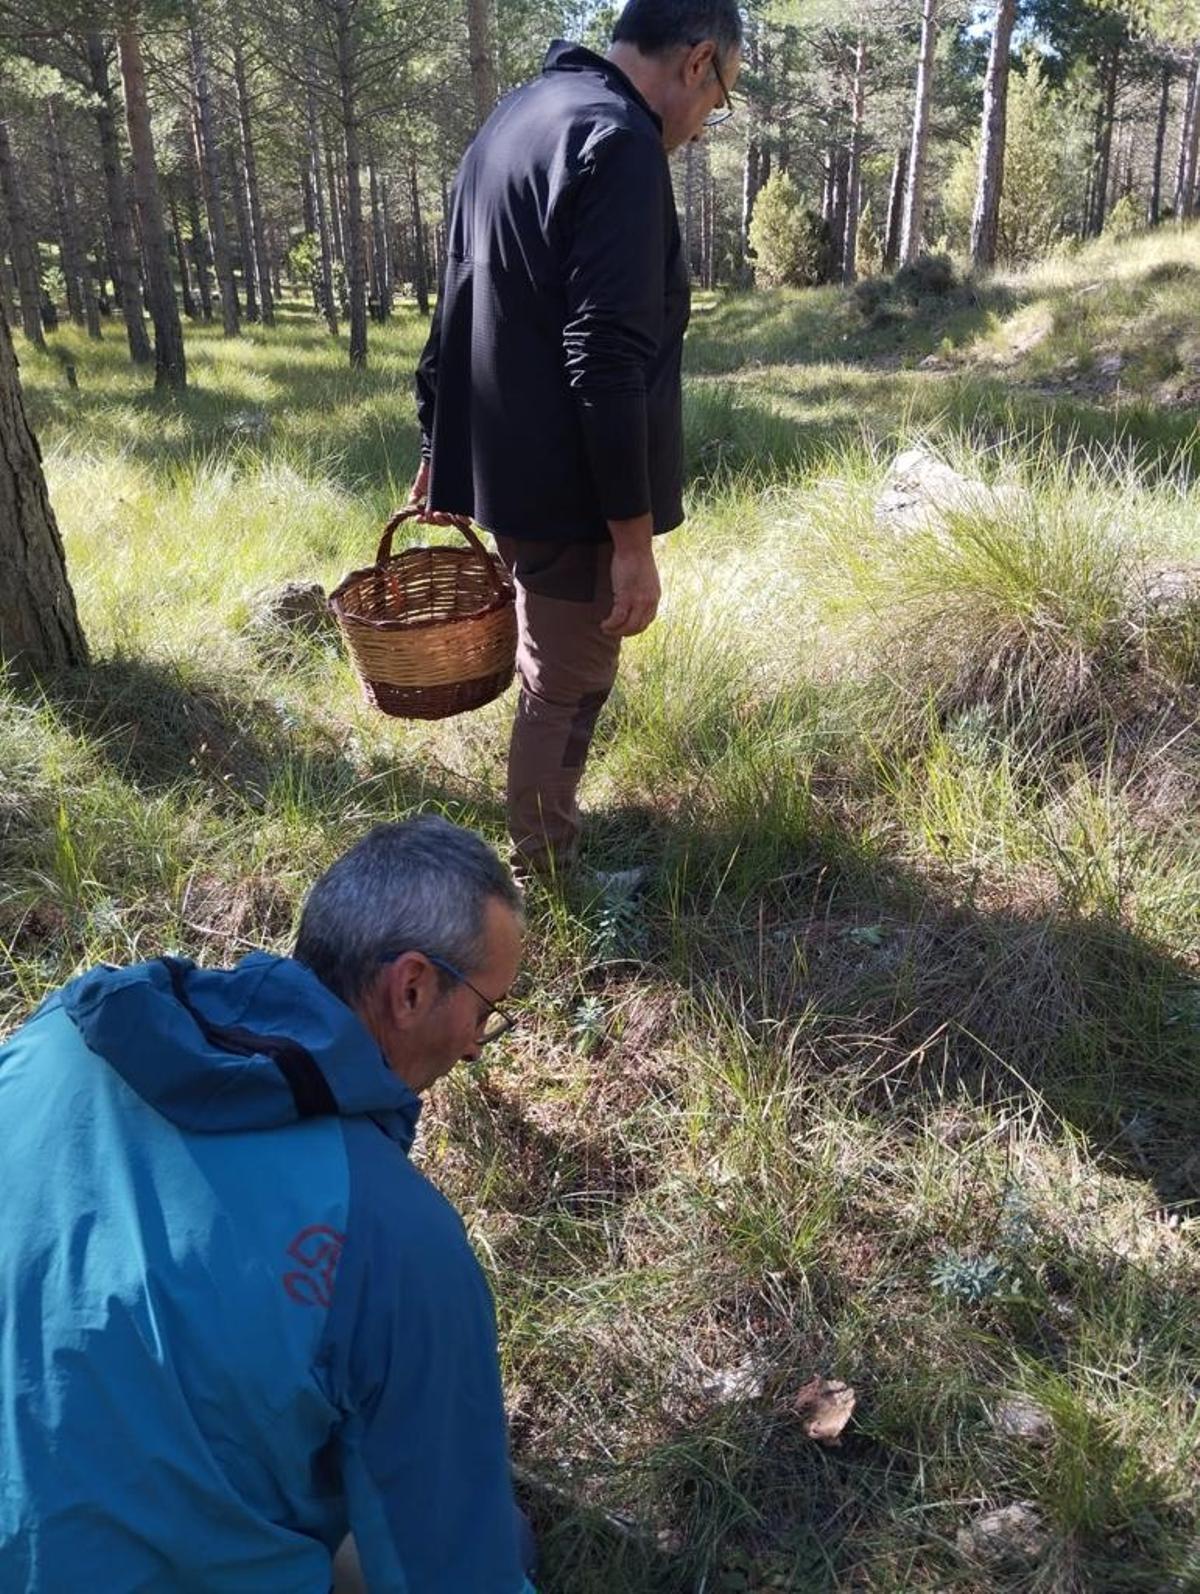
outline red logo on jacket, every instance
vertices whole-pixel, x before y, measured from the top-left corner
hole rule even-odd
[[[297,1304],[329,1307],[332,1299],[336,1270],[345,1238],[343,1234],[326,1225],[318,1224],[303,1228],[287,1247],[287,1255],[301,1266],[284,1274],[283,1282],[286,1293]]]

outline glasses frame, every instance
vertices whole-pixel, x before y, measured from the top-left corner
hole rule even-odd
[[[725,101],[724,107],[710,112],[702,124],[705,129],[711,129],[724,124],[735,114],[735,106],[719,67],[715,52],[711,63],[712,69]]]
[[[468,988],[489,1010],[489,1015],[493,1015],[498,1019],[498,1023],[490,1023],[479,1036],[480,1046],[491,1044],[514,1029],[518,1021],[516,1016],[507,1012],[497,1003],[487,998],[458,968],[433,954],[421,953],[430,964],[449,975],[455,980]]]

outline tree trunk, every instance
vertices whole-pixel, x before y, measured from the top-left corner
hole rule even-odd
[[[423,317],[430,314],[429,283],[423,224],[419,192],[417,166],[415,157],[410,160],[409,171],[413,237],[413,284],[419,312]]]
[[[333,281],[333,260],[328,219],[322,182],[320,146],[315,96],[311,83],[306,92],[307,129],[309,145],[309,154],[320,255],[318,288],[319,308],[324,315],[330,335],[337,336],[339,328]],[[310,60],[310,78],[312,65]]]
[[[62,137],[61,126],[63,104],[61,94],[47,97],[45,105],[48,151],[60,239],[60,262],[65,281],[69,314],[75,325],[87,325],[89,336],[99,339],[100,335],[99,315],[94,291],[80,242],[78,214],[73,178]]]
[[[913,126],[910,146],[899,255],[900,260],[906,264],[914,260],[920,251],[924,221],[924,190],[936,41],[938,28],[937,11],[938,0],[923,0],[920,52],[915,92]]]
[[[197,318],[197,306],[191,290],[185,243],[176,197],[173,191],[169,195],[169,211],[180,283],[182,303],[185,316],[193,320]]]
[[[1173,73],[1169,60],[1163,60],[1161,86],[1152,166],[1151,189],[1147,213],[1147,222],[1150,227],[1158,226],[1160,220],[1162,196],[1162,172],[1166,133],[1170,111],[1170,97]]]
[[[127,126],[133,162],[134,192],[141,224],[143,254],[146,264],[148,293],[155,334],[156,387],[168,386],[179,389],[186,387],[186,361],[181,325],[169,268],[153,138],[145,88],[145,74],[140,41],[135,24],[127,21],[121,26],[118,43],[125,94]]]
[[[1094,155],[1096,175],[1092,188],[1092,208],[1089,220],[1089,232],[1093,237],[1102,234],[1108,207],[1108,192],[1117,85],[1119,73],[1120,45],[1116,42],[1111,48],[1106,58],[1102,88],[1102,96],[1098,110],[1097,135]]]
[[[1186,133],[1181,142],[1181,160],[1182,170],[1176,206],[1176,215],[1180,220],[1190,218],[1195,212],[1195,192],[1200,141],[1200,50],[1193,61],[1190,80],[1189,113],[1186,122]]]
[[[890,182],[883,255],[883,265],[885,269],[894,268],[899,260],[905,197],[905,176],[907,167],[910,162],[910,152],[899,148],[895,155]]]
[[[30,678],[44,671],[87,663],[87,651],[66,569],[65,554],[47,492],[38,445],[27,420],[7,321],[0,317],[0,658],[12,665],[18,674]]]
[[[1184,97],[1184,114],[1179,125],[1179,153],[1175,168],[1175,213],[1176,223],[1182,216],[1187,195],[1183,185],[1187,174],[1187,153],[1192,145],[1192,130],[1197,120],[1197,110],[1200,99],[1200,49],[1196,50],[1187,76],[1187,93]]]
[[[126,189],[116,122],[115,93],[108,69],[108,51],[101,35],[93,31],[86,34],[85,43],[89,73],[94,96],[93,109],[98,131],[104,173],[108,226],[112,238],[111,263],[115,290],[125,324],[131,359],[136,364],[148,364],[154,358],[143,317],[136,246],[129,220]]]
[[[305,234],[315,237],[317,232],[313,191],[313,180],[311,156],[301,161],[299,170],[303,227]]]
[[[495,105],[498,93],[495,34],[495,0],[466,0],[468,36],[468,49],[475,113],[475,126],[479,127],[487,119]]]
[[[194,136],[190,137],[184,135],[182,166],[191,242],[191,251],[201,315],[206,323],[213,320],[213,309],[209,246],[199,203],[199,185],[202,180],[197,168]]]
[[[844,241],[842,255],[842,282],[848,285],[855,281],[857,274],[857,232],[860,208],[861,182],[861,165],[865,100],[865,79],[867,52],[865,35],[860,33],[856,45],[852,100],[852,117],[847,186],[847,200]]]
[[[7,121],[0,116],[0,184],[7,213],[9,235],[19,297],[22,325],[26,338],[38,348],[45,347],[40,311],[40,276],[29,230],[23,196],[11,149]]]
[[[14,308],[17,302],[16,280],[9,263],[10,241],[5,206],[0,202],[0,306],[7,321],[11,324],[15,320]]]
[[[367,360],[367,330],[366,287],[364,267],[360,135],[357,101],[358,79],[357,41],[352,0],[337,0],[337,54],[340,106],[344,139],[347,203],[345,238],[350,330],[349,356],[351,367],[365,367]]]
[[[216,135],[206,54],[198,28],[193,20],[189,28],[191,60],[195,98],[195,120],[197,151],[204,179],[204,188],[216,274],[220,292],[224,334],[228,337],[236,336],[239,330],[239,318],[232,260],[225,223],[218,143]]]
[[[256,283],[257,274],[254,253],[254,246],[246,197],[245,175],[241,163],[239,152],[231,148],[228,152],[230,184],[233,197],[235,219],[238,235],[246,318],[250,322],[258,322],[259,316]]]
[[[384,262],[386,301],[386,313],[390,316],[395,288],[395,264],[394,259],[395,237],[390,208],[390,180],[385,176],[381,181],[381,198],[384,240]]]
[[[998,0],[985,78],[979,176],[971,230],[971,259],[975,269],[987,269],[995,264],[998,249],[1000,208],[1003,186],[1007,94],[1011,40],[1016,11],[1016,0]]]
[[[378,176],[372,153],[369,163],[369,193],[371,212],[371,236],[372,244],[371,267],[371,292],[376,305],[376,313],[380,322],[388,318],[391,308],[387,277],[386,242],[383,214],[381,206]]]
[[[253,244],[254,260],[244,263],[248,281],[252,270],[257,276],[259,305],[263,324],[269,326],[274,324],[273,286],[271,281],[269,245],[263,216],[243,51],[241,40],[236,38],[233,52],[234,76],[240,131],[246,193]]]
[[[342,223],[342,207],[331,141],[326,135],[323,139],[324,146],[329,218],[334,261],[345,267],[344,231]]]
[[[823,280],[841,280],[843,260],[842,252],[846,228],[847,205],[848,151],[839,145],[834,151],[834,166],[831,196],[831,205],[828,270],[823,274]]]

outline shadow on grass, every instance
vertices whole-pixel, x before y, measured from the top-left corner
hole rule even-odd
[[[188,326],[189,385],[182,394],[156,391],[147,378],[134,378],[116,338],[76,348],[67,338],[46,357],[23,356],[23,379],[33,425],[51,447],[59,432],[84,437],[89,451],[115,451],[159,473],[235,454],[245,466],[282,455],[307,457],[348,489],[407,478],[415,468],[420,448],[412,394],[412,376],[428,324],[413,311],[403,308],[383,334],[375,333],[367,369],[351,371],[341,351],[333,358],[329,335],[304,312],[284,311],[274,329],[248,328],[243,338],[225,341],[213,326]],[[59,367],[74,357],[79,388],[68,388]]]
[[[685,394],[685,476],[690,488],[703,490],[744,475],[767,484],[839,466],[848,450],[874,451],[884,457],[920,438],[934,447],[967,447],[977,451],[1039,449],[1064,462],[1118,476],[1133,462],[1150,480],[1189,477],[1200,465],[1200,429],[1193,414],[1134,401],[1112,408],[1079,398],[1040,395],[999,378],[909,371],[792,366],[733,383],[690,382]]]

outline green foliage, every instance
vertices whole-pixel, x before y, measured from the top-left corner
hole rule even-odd
[[[1104,237],[1115,242],[1127,241],[1143,229],[1145,219],[1143,208],[1132,193],[1127,193],[1119,198],[1108,214],[1104,226]]]
[[[874,223],[871,204],[868,200],[859,218],[856,236],[856,252],[857,268],[861,276],[875,276],[882,269],[884,240]]]
[[[316,285],[321,260],[319,240],[314,233],[305,233],[293,245],[288,252],[286,259],[286,269],[290,280],[301,283],[310,288]]]
[[[750,247],[755,259],[755,282],[761,288],[812,286],[824,280],[828,272],[828,248],[827,229],[819,216],[804,207],[790,175],[776,172],[757,196],[750,228]]]

